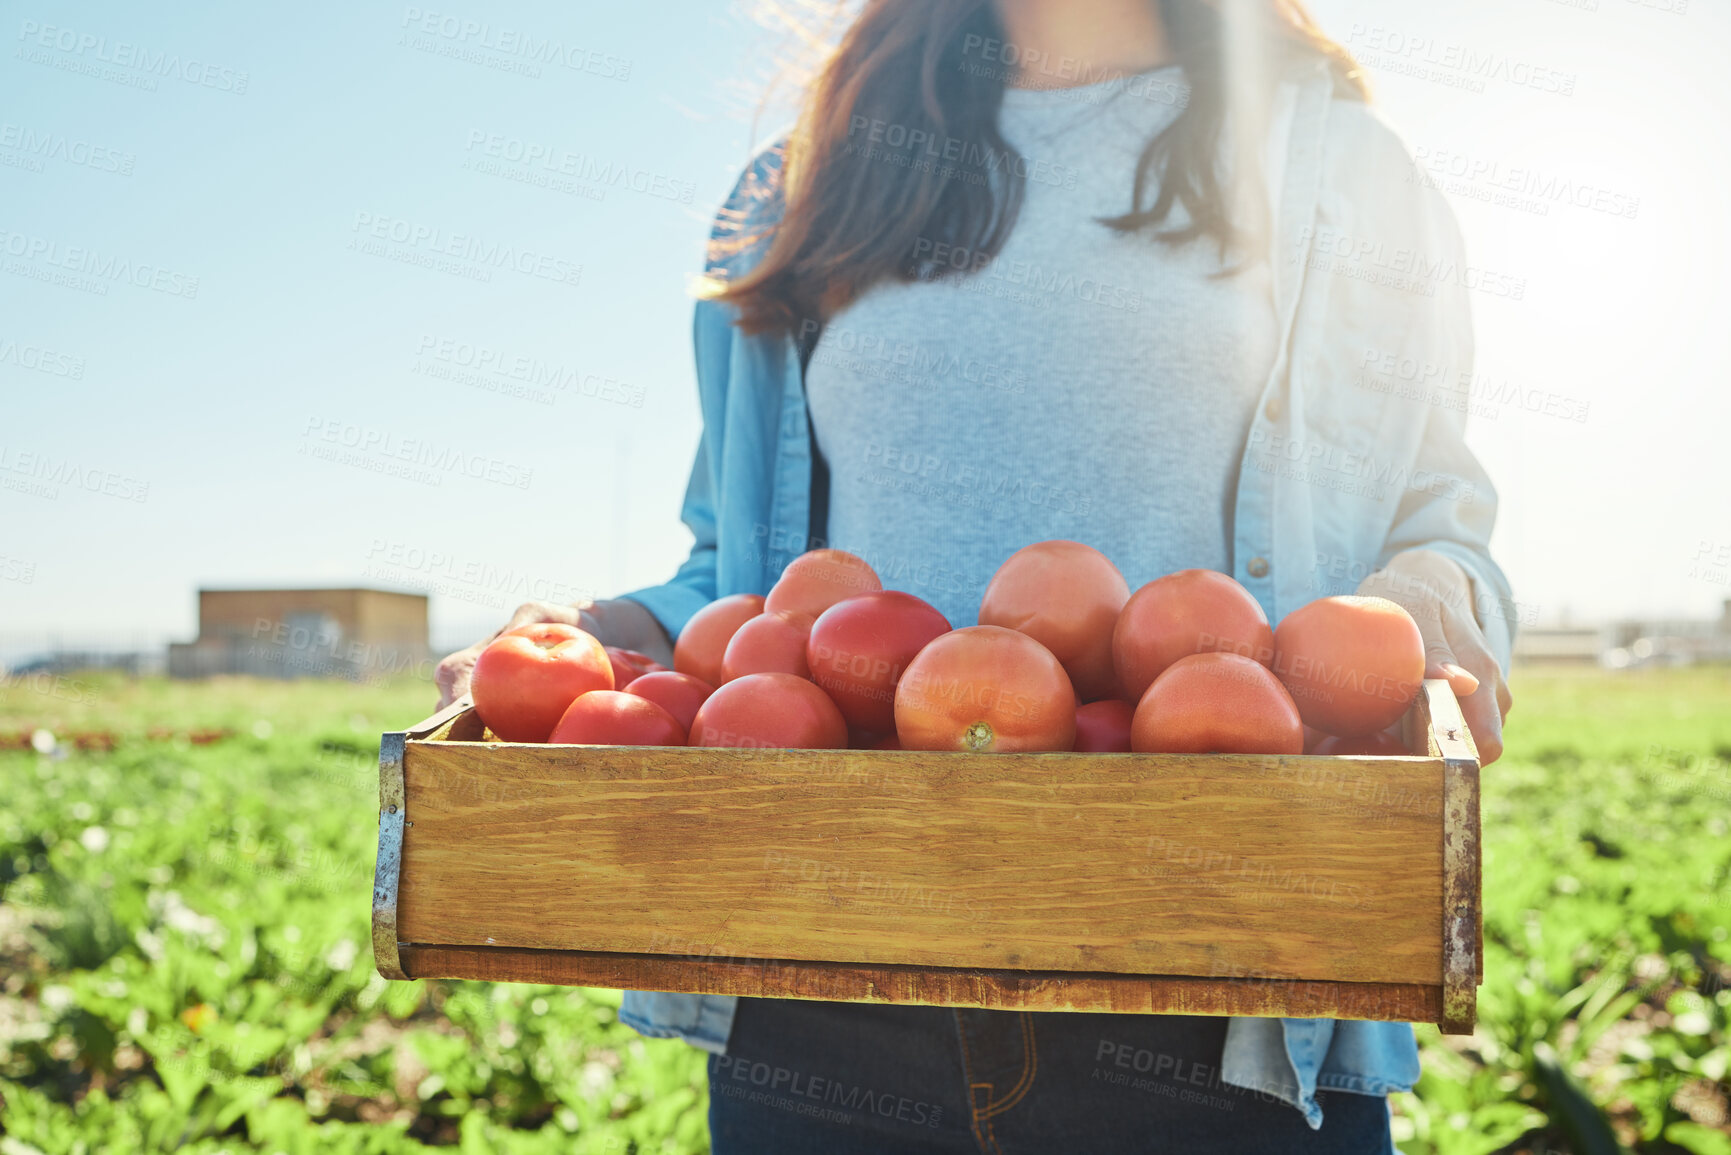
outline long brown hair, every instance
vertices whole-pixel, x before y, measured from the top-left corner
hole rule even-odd
[[[1004,42],[992,0],[868,0],[810,86],[781,162],[781,210],[761,258],[741,276],[709,282],[708,294],[737,308],[739,326],[748,333],[809,331],[879,281],[917,279],[990,262],[1006,240],[1019,212],[1027,164],[1007,143],[996,126],[1007,70],[982,66],[968,54],[982,44]],[[1185,109],[1147,144],[1137,164],[1127,212],[1102,223],[1123,231],[1151,229],[1171,244],[1208,236],[1219,244],[1223,259],[1262,223],[1239,220],[1237,191],[1251,173],[1260,122],[1277,81],[1299,61],[1325,61],[1339,92],[1364,98],[1360,69],[1346,50],[1323,34],[1298,0],[1148,0],[1158,4],[1172,52],[1190,87]],[[747,230],[725,230],[721,244],[744,248],[764,241]],[[1221,172],[1221,142],[1237,136],[1236,163]],[[1183,207],[1188,224],[1159,231],[1177,205]]]

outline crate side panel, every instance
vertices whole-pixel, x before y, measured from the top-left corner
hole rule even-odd
[[[407,817],[398,925],[404,942],[930,966],[1434,984],[1441,978],[1441,764],[1417,759],[1335,759],[674,750],[411,743],[406,759]]]

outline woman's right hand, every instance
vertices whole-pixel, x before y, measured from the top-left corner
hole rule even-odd
[[[549,622],[573,625],[593,635],[604,644],[639,651],[671,668],[673,664],[672,645],[664,630],[642,605],[626,599],[565,605],[543,602],[529,602],[519,606],[505,626],[488,638],[447,656],[436,666],[435,679],[440,694],[438,708],[443,708],[468,692],[471,674],[480,652],[503,633],[521,626]]]

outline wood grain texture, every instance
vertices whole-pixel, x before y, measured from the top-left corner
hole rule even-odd
[[[1441,990],[1436,986],[1057,972],[1046,973],[858,965],[780,960],[734,961],[659,955],[630,955],[531,949],[416,945],[401,950],[406,969],[414,978],[456,978],[712,994],[1018,1010],[1279,1016],[1423,1022],[1440,1018]]]
[[[1438,986],[1442,982],[1442,762],[1433,759],[1097,755],[971,755],[834,751],[660,750],[410,741],[405,755],[407,814],[397,925],[403,942],[967,969],[1270,978]]]

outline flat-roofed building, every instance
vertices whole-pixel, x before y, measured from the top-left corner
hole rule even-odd
[[[397,674],[431,675],[427,595],[366,588],[330,589],[203,589],[199,591],[199,635],[194,642],[169,645],[168,670],[171,676],[187,678],[226,674],[248,674],[271,677],[335,677],[353,680],[386,678]]]

